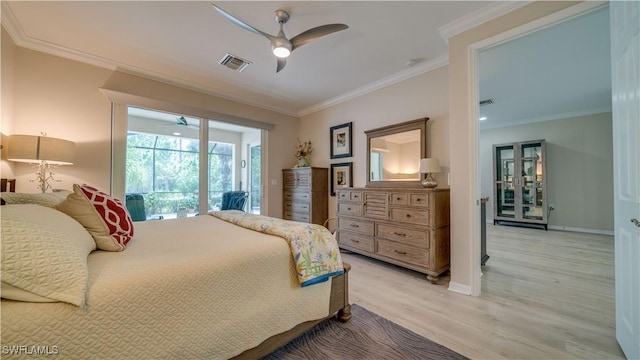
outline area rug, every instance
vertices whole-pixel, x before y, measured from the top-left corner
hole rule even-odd
[[[325,321],[264,358],[266,360],[274,360],[278,359],[291,360],[305,359],[312,360],[334,360],[371,359],[414,359],[419,360],[438,359],[467,359],[467,358],[447,348],[419,335],[357,305],[352,304],[352,319],[346,323],[342,323],[336,320]]]

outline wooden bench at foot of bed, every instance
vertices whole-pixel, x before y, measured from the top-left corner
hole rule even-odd
[[[351,317],[351,308],[348,297],[348,273],[351,267],[348,263],[343,263],[345,271],[343,275],[337,276],[332,278],[330,305],[330,315],[325,318],[306,322],[299,324],[290,330],[286,332],[270,337],[256,347],[245,351],[232,359],[258,359],[276,350],[310,329],[321,322],[328,320],[335,316],[340,322],[347,322]]]

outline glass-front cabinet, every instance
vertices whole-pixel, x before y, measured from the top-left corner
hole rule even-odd
[[[546,230],[547,223],[546,170],[545,162],[546,156],[546,145],[545,140],[530,141],[496,145],[493,146],[494,180],[494,224],[500,221],[533,223],[544,225]]]

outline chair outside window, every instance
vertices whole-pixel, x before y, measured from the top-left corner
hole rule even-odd
[[[127,194],[126,196],[125,203],[133,222],[140,221],[146,221],[146,216],[144,206],[144,197],[140,194]]]
[[[126,194],[125,200],[125,204],[128,211],[131,217],[133,222],[142,221],[146,221],[147,219],[145,208],[144,198],[142,194]],[[152,219],[155,220],[161,220],[165,217],[161,216],[157,216]]]
[[[220,210],[239,210],[244,211],[245,204],[248,197],[248,192],[244,191],[231,191],[222,193],[222,201],[221,205]]]

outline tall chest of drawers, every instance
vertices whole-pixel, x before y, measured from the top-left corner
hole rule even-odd
[[[449,227],[450,193],[448,189],[432,189],[384,188],[380,189],[366,188],[346,188],[336,190],[337,202],[337,239],[341,248],[427,274],[427,278],[434,284],[437,280],[438,276],[450,268],[450,250]]]
[[[318,224],[322,225],[328,219],[328,168],[307,167],[299,168],[283,169],[283,218],[289,220]]]

